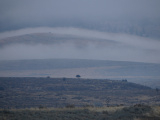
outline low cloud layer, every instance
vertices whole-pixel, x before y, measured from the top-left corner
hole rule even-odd
[[[138,30],[134,30],[137,25],[143,29],[142,32],[145,30],[146,35],[149,26],[156,22],[159,22],[154,25],[159,25],[160,13],[160,0],[115,0],[117,1],[109,0],[99,0],[101,1],[93,0],[38,0],[0,0],[0,32],[21,29],[29,27],[46,27],[44,26],[51,27],[79,27],[84,28],[97,29],[118,32],[126,32],[129,27],[131,33]],[[136,21],[141,21],[140,25]],[[115,30],[115,25],[116,27],[117,30]],[[152,21],[151,23],[148,21]],[[147,27],[146,29],[143,27]]]
[[[33,33],[51,33],[61,35],[66,35],[75,36],[80,39],[77,39],[79,43],[75,42],[70,42],[68,41],[56,44],[46,44],[38,43],[33,45],[21,43],[11,44],[4,47],[0,49],[0,58],[1,60],[14,59],[36,59],[59,58],[67,58],[86,59],[90,59],[111,60],[130,61],[147,62],[160,63],[160,55],[159,57],[160,49],[160,41],[153,39],[125,34],[121,34],[102,32],[91,30],[76,28],[50,28],[44,27],[46,28],[31,28],[15,31],[3,33],[0,34],[1,38],[0,39],[4,39],[5,40],[4,38],[18,35],[21,35]],[[80,45],[78,45],[82,42],[84,43]],[[84,38],[83,41],[80,38]],[[87,41],[84,40],[89,40]],[[102,40],[103,42],[100,41]]]

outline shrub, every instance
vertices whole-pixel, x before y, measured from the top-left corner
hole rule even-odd
[[[64,107],[68,108],[75,108],[75,105],[73,104],[69,104]]]

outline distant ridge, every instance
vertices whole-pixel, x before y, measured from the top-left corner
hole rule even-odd
[[[103,39],[97,38],[88,38],[86,37],[73,35],[59,34],[49,33],[50,32],[46,33],[36,33],[21,35],[0,39],[0,47],[3,47],[7,45],[16,44],[26,44],[31,45],[40,44],[44,44],[48,45],[53,44],[68,43],[72,43],[82,47],[86,44],[87,44],[87,42],[103,44],[109,43],[111,44],[115,43],[115,41]],[[85,44],[84,43],[85,41]]]
[[[44,77],[48,76],[55,77],[67,77],[72,78],[76,76],[76,74],[80,74],[83,78],[90,78],[94,79],[98,78],[105,79],[118,79],[118,80],[122,79],[126,79],[129,81],[144,85],[149,86],[153,88],[160,88],[160,80],[159,82],[160,76],[160,64],[151,63],[133,62],[121,61],[101,60],[78,59],[35,59],[33,60],[14,60],[0,61],[0,77]]]
[[[119,66],[123,65],[136,66],[140,65],[141,66],[160,66],[160,64],[152,63],[137,62],[123,61],[104,60],[100,60],[82,59],[29,59],[27,60],[1,60],[0,63],[0,70],[26,70],[49,69],[66,68],[79,68],[96,67],[113,66]]]

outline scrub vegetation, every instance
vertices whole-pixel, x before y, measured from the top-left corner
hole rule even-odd
[[[149,87],[129,82],[126,80],[118,80],[100,79],[96,79],[72,78],[53,78],[49,76],[45,77],[22,77],[24,78],[16,77],[0,77],[0,108],[7,109],[15,108],[18,109],[22,108],[41,107],[52,107],[59,108],[67,106],[73,108],[73,104],[75,107],[90,106],[98,107],[109,106],[128,106],[136,104],[146,104],[157,105],[160,103],[159,98],[160,98],[159,93],[156,89],[153,89]]]
[[[119,107],[91,107],[71,108],[40,108],[20,109],[12,109],[8,110],[2,109],[0,111],[0,119],[3,120],[26,120],[30,119],[31,120],[159,120],[160,118],[160,106],[151,106],[138,104],[133,106],[127,107],[123,107],[119,106]]]
[[[126,80],[93,79],[75,78],[53,78],[49,76],[45,77],[0,77],[0,120],[37,120],[160,120],[160,113],[159,90],[155,89],[145,86],[129,82]]]

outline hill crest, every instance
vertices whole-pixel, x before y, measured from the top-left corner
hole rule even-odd
[[[47,78],[25,77],[21,78],[15,77],[6,77],[2,78],[1,76],[0,81],[0,86],[1,90],[0,91],[1,95],[0,104],[1,108],[11,107],[14,108],[37,107],[41,105],[48,107],[62,107],[68,104],[74,104],[77,106],[82,106],[87,104],[89,105],[100,106],[104,106],[108,105],[113,106],[118,104],[122,104],[129,105],[140,103],[154,104],[158,104],[158,100],[157,102],[154,102],[158,99],[156,91],[148,87],[141,85],[124,81],[115,80],[97,79],[91,79],[63,78],[51,78],[45,77]]]

